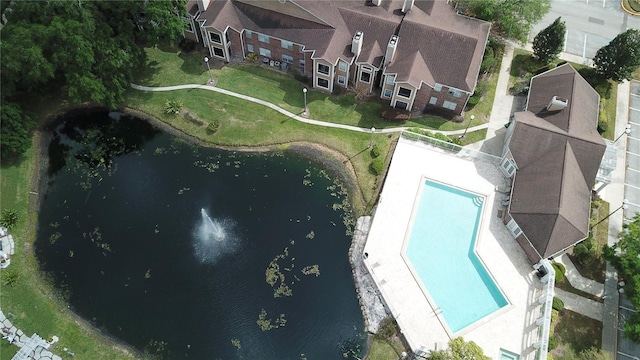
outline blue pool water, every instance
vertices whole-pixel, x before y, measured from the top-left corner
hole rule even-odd
[[[435,304],[433,304],[442,314],[451,332],[455,333],[507,305],[506,299],[487,271],[474,251],[482,212],[484,197],[439,183],[426,180],[418,203],[405,253],[419,279]]]

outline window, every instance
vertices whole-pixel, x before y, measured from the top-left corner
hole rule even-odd
[[[347,70],[347,63],[342,61],[339,61],[339,70],[343,72],[346,72]]]
[[[391,85],[393,85],[395,82],[395,75],[387,75],[386,80],[386,84]]]
[[[318,72],[322,74],[328,75],[330,70],[329,66],[322,64],[318,64]]]
[[[507,176],[511,177],[515,173],[516,169],[512,159],[508,158],[504,160],[504,161],[502,164],[502,168]]]
[[[259,54],[262,56],[269,58],[271,57],[271,51],[268,49],[260,48],[259,50]]]
[[[252,44],[248,44],[247,47],[248,52],[249,52],[253,53],[254,51],[254,46]]]
[[[253,35],[252,31],[248,30],[245,30],[245,34],[246,38],[251,39],[252,39],[252,35]]]
[[[318,78],[318,82],[317,80],[318,86],[329,89],[329,84],[328,80],[322,78]]]
[[[300,61],[299,59],[299,66],[304,69],[305,65],[305,60],[301,59]]]
[[[522,234],[522,232],[517,223],[512,219],[507,223],[507,227],[513,236],[517,238],[518,236]]]
[[[282,54],[282,61],[288,63],[292,64],[294,59],[293,58],[292,56],[284,54]]]
[[[459,98],[462,94],[461,91],[454,89],[449,89],[448,92],[449,95]]]
[[[361,82],[370,83],[371,79],[371,74],[370,72],[366,72],[362,71],[360,77]]]
[[[411,89],[408,89],[403,87],[399,87],[398,95],[406,98],[410,98],[411,94]]]
[[[342,85],[345,85],[346,83],[346,78],[344,76],[340,75],[338,77],[338,83]]]
[[[401,101],[396,101],[395,108],[403,110],[406,110],[408,106],[408,103]]]
[[[434,87],[434,91],[439,92],[442,90],[442,86],[443,85],[439,84],[436,83]]]
[[[219,34],[210,32],[209,34],[210,36],[210,40],[215,43],[221,44],[222,42],[221,38]]]
[[[394,92],[390,89],[385,89],[383,95],[383,97],[387,98],[391,98],[393,93]]]
[[[214,55],[220,57],[224,58],[224,52],[222,48],[214,47],[213,46],[213,51]]]
[[[451,110],[455,110],[457,106],[457,104],[453,102],[448,101],[444,101],[443,106],[445,108]]]
[[[258,40],[261,42],[265,43],[269,43],[269,36],[262,34],[258,34]]]
[[[438,97],[430,97],[429,104],[434,105],[436,105],[438,99],[436,98]]]
[[[291,50],[293,49],[293,43],[289,41],[283,40],[281,40],[281,47],[286,49]]]

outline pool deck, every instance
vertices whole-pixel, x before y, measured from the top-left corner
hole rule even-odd
[[[472,340],[482,347],[486,355],[498,359],[501,348],[521,355],[521,359],[534,359],[536,349],[531,345],[537,341],[538,327],[535,322],[541,312],[537,301],[542,287],[524,253],[498,217],[498,212],[505,195],[495,191],[497,186],[506,186],[507,180],[495,165],[485,160],[468,158],[433,146],[401,137],[396,147],[382,193],[374,215],[364,250],[367,255],[364,262],[413,351],[419,354],[435,349],[445,348],[452,337],[462,336],[467,341]],[[401,256],[403,243],[409,229],[411,214],[424,177],[487,196],[476,251],[486,267],[510,303],[506,307],[462,330],[450,336],[443,325],[443,319],[437,308],[430,303]]]

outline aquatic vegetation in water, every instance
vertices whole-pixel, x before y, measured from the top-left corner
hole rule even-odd
[[[231,342],[234,347],[236,347],[236,349],[240,350],[241,348],[241,344],[239,339],[235,338],[230,340],[232,341]]]
[[[149,279],[151,276],[151,269],[148,269],[145,274],[144,277],[145,279]]]
[[[279,261],[286,259],[289,255],[288,247],[285,247],[282,254],[277,255],[270,263],[267,268],[265,272],[265,279],[268,284],[274,289],[274,298],[292,296],[292,291],[285,283],[286,281],[285,276],[280,267]],[[286,271],[290,271],[296,265],[292,262],[296,259],[292,257],[291,261],[290,266],[283,269]]]
[[[317,277],[320,275],[319,266],[316,264],[308,266],[307,266],[302,269],[302,273],[305,275],[309,275],[313,274]]]
[[[311,230],[310,233],[309,232],[306,236],[307,239],[313,239],[315,236],[315,234],[313,230]]]
[[[49,238],[49,243],[53,245],[54,244],[62,237],[62,234],[59,232],[54,232]]]
[[[280,314],[273,322],[273,324],[271,319],[267,319],[267,313],[265,309],[261,309],[261,313],[259,315],[257,322],[258,326],[264,331],[275,329],[280,327],[284,327],[286,323],[285,314]]]
[[[93,231],[88,233],[84,232],[83,233],[83,238],[87,238],[88,235],[88,237],[92,243],[93,243],[99,248],[111,253],[112,251],[109,244],[105,242],[102,242],[102,235],[98,226]]]
[[[311,176],[311,171],[307,169],[305,169],[305,174],[303,178],[303,185],[308,186],[312,186],[313,184],[313,183],[310,178]]]

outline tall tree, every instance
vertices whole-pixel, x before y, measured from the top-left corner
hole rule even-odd
[[[465,14],[484,20],[492,22],[492,30],[499,35],[509,38],[515,39],[523,43],[526,42],[529,33],[533,24],[537,23],[550,9],[550,0],[537,0],[533,1],[511,0],[457,0],[458,7]]]
[[[491,360],[488,356],[484,355],[482,348],[472,341],[467,342],[466,343],[462,337],[453,338],[449,343],[449,348],[442,350],[432,351],[427,359],[431,360]]]
[[[595,65],[596,71],[607,78],[619,82],[631,79],[633,73],[640,65],[640,30],[636,29],[630,29],[618,35],[607,45],[598,50],[593,60]]]
[[[533,48],[534,54],[538,59],[540,61],[546,64],[557,58],[558,54],[563,50],[566,28],[565,24],[559,16],[555,21],[536,35],[533,42]]]
[[[27,115],[22,110],[19,106],[9,103],[2,103],[0,110],[1,117],[0,130],[0,152],[3,161],[13,159],[17,156],[25,152],[31,145],[31,132],[35,125],[34,121]]]
[[[619,276],[625,282],[624,291],[636,310],[640,310],[640,213],[636,213],[630,223],[623,225],[623,229],[620,233],[618,242],[611,247],[605,246],[604,253],[606,259],[617,269]],[[631,318],[627,320],[624,326],[624,331],[625,335],[636,343],[640,343],[640,313],[636,313]]]
[[[118,1],[81,1],[49,0],[45,1],[14,1],[4,8],[3,15],[7,21],[1,29],[0,53],[1,99],[3,109],[2,152],[24,148],[25,139],[19,139],[25,132],[12,130],[28,130],[33,123],[16,124],[21,115],[20,106],[10,107],[5,113],[4,106],[17,102],[25,103],[39,89],[47,87],[51,90],[59,89],[66,92],[73,102],[89,101],[109,107],[115,107],[120,104],[137,68],[144,66],[146,58],[143,47],[176,41],[182,33],[185,24],[180,17],[186,13],[186,0],[170,0],[156,1],[140,0]],[[10,122],[12,129],[5,129],[5,114]]]

